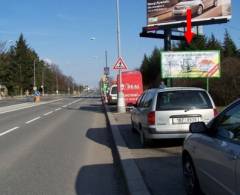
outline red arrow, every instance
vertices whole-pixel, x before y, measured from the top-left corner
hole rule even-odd
[[[191,9],[187,9],[187,31],[185,33],[185,37],[188,43],[189,44],[190,44],[194,35],[195,35],[192,31],[192,20],[191,22],[192,18],[192,14]]]

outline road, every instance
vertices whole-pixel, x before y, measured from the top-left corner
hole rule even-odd
[[[0,194],[3,195],[15,194],[19,195],[42,194],[46,195],[65,194],[70,195],[74,194],[83,195],[97,194],[110,195],[126,194],[124,183],[112,150],[112,141],[107,129],[105,117],[103,113],[100,98],[95,97],[97,94],[84,94],[86,95],[78,98],[64,98],[58,101],[38,106],[6,113],[0,115]],[[101,143],[97,140],[101,140]]]

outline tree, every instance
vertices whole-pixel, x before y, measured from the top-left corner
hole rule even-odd
[[[211,36],[207,41],[207,45],[206,43],[207,46],[206,47],[211,50],[222,50],[222,48],[221,43],[217,40],[213,34],[211,34]]]
[[[237,56],[237,48],[235,44],[227,30],[225,32],[223,46],[223,53],[225,57],[232,57]]]
[[[150,77],[149,72],[149,63],[150,65],[149,59],[145,53],[144,58],[141,65],[140,70],[142,74],[143,78],[143,83],[146,85],[150,84],[149,83],[149,75]]]

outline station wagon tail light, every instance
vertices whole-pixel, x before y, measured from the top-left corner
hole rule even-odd
[[[148,121],[148,125],[155,125],[155,112],[149,112],[148,115],[148,119],[147,117]]]
[[[217,116],[218,112],[216,108],[213,109],[214,115],[214,117]]]

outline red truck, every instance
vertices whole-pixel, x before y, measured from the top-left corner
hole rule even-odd
[[[126,107],[127,106],[135,105],[138,98],[143,92],[143,90],[142,75],[140,71],[124,71],[126,72],[122,72],[122,90],[124,94]],[[119,83],[119,74],[117,77],[117,83]],[[118,86],[118,90],[119,92],[119,88]]]

